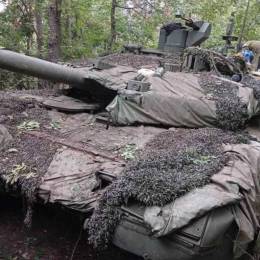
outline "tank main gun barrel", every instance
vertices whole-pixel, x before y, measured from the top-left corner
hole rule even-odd
[[[3,69],[15,72],[22,73],[27,75],[49,80],[55,82],[70,84],[77,84],[79,85],[84,84],[84,71],[79,70],[43,60],[38,58],[31,57],[23,54],[18,53],[4,49],[0,49],[0,68]]]

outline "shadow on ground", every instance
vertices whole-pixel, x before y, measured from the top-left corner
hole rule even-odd
[[[0,259],[13,260],[58,260],[71,259],[73,253],[73,260],[79,260],[83,259],[94,260],[106,260],[110,259],[117,260],[121,259],[128,260],[137,260],[136,257],[113,247],[106,252],[98,253],[93,250],[87,243],[87,235],[84,231],[80,234],[82,219],[69,212],[41,206],[37,206],[34,211],[33,226],[30,231],[26,230],[23,225],[23,205],[21,200],[16,199],[4,196],[0,196]],[[76,250],[74,250],[77,242],[78,241]]]

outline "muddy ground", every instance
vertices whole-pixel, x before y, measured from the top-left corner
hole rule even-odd
[[[110,248],[107,252],[99,253],[95,252],[87,243],[87,236],[84,232],[80,234],[81,226],[81,221],[79,217],[74,215],[70,212],[66,212],[63,210],[47,207],[37,206],[34,212],[35,216],[32,229],[29,231],[24,228],[23,223],[23,212],[22,201],[20,200],[5,196],[0,196],[0,259],[7,260],[62,260],[66,259],[81,260],[85,259],[92,260],[122,260],[138,260],[138,258],[116,248]],[[73,258],[72,255],[74,250]]]

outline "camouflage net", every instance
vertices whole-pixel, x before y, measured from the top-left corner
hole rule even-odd
[[[185,50],[183,59],[185,62],[185,58],[190,55],[199,57],[201,61],[206,65],[204,66],[210,70],[208,71],[213,71],[220,76],[223,75],[231,76],[234,74],[238,74],[242,75],[242,72],[239,65],[235,63],[232,59],[229,59],[221,54],[210,50],[204,49],[197,47],[190,47],[186,49]]]
[[[9,191],[19,191],[26,199],[27,213],[24,221],[27,227],[30,227],[32,219],[32,208],[36,198],[36,191],[39,186],[42,177],[45,173],[55,153],[59,146],[49,141],[32,136],[29,132],[36,127],[36,131],[49,126],[50,122],[47,111],[39,106],[35,100],[22,100],[3,93],[0,94],[0,101],[0,124],[4,124],[13,138],[12,142],[8,146],[0,155],[0,177]]]
[[[208,98],[215,101],[216,105],[217,123],[220,128],[228,130],[235,130],[240,129],[244,127],[249,117],[247,109],[247,104],[243,103],[240,97],[238,97],[238,86],[230,81],[221,80],[220,78],[217,78],[210,74],[204,73],[200,75],[199,82]]]
[[[260,101],[260,80],[258,80],[252,76],[250,75],[246,75],[242,77],[241,83],[246,87],[251,88],[253,89],[255,98]]]
[[[162,206],[187,193],[195,188],[201,187],[209,183],[212,175],[220,171],[229,160],[228,155],[224,154],[222,144],[232,143],[232,144],[248,142],[248,138],[241,134],[237,134],[230,132],[225,132],[219,129],[208,128],[202,129],[179,129],[175,131],[166,131],[155,136],[146,146],[143,150],[139,151],[136,159],[127,165],[121,177],[112,183],[104,193],[95,211],[88,223],[89,237],[89,242],[96,248],[103,249],[107,247],[113,235],[115,229],[120,220],[121,215],[119,208],[123,205],[127,205],[128,201],[134,200],[146,206],[150,206],[155,205]]]
[[[116,54],[112,54],[104,57],[101,60],[107,63],[115,65],[128,66],[138,69],[142,68],[143,67],[156,68],[162,64],[168,63],[173,64],[180,64],[181,62],[181,56],[179,53],[171,55],[167,55],[163,57],[159,57],[154,55],[141,55],[129,53],[120,53]]]

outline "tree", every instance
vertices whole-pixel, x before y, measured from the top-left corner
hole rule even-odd
[[[112,0],[111,7],[111,18],[110,22],[111,26],[110,33],[110,39],[108,45],[108,51],[109,53],[112,52],[112,49],[116,39],[116,18],[115,16],[116,14],[117,0]]]
[[[49,1],[48,12],[48,22],[49,26],[48,41],[48,59],[51,61],[55,61],[55,62],[59,60],[61,53],[60,55],[61,29],[61,0],[51,0]]]
[[[40,0],[34,0],[34,9],[35,25],[35,29],[37,41],[37,51],[38,57],[43,58],[44,37],[43,32],[43,28],[42,11],[42,1]]]

